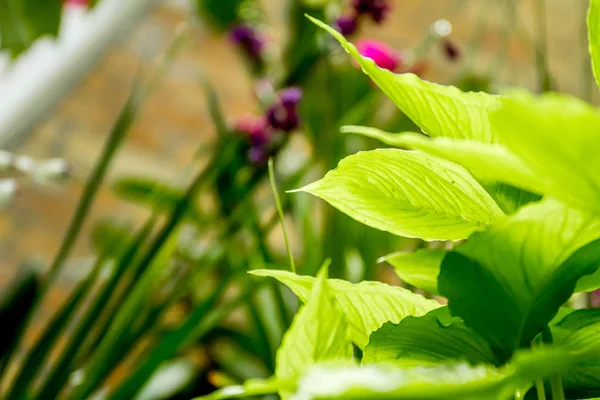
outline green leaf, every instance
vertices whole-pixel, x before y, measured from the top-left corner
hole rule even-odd
[[[503,145],[482,143],[474,140],[459,140],[447,138],[428,138],[422,135],[411,133],[405,133],[397,138],[396,143],[405,147],[422,151],[438,157],[443,158],[461,165],[481,182],[503,182],[535,191],[537,186],[543,184],[542,180],[518,157]]]
[[[216,391],[209,395],[194,398],[193,400],[216,400],[236,398],[274,394],[280,391],[291,391],[295,389],[296,385],[295,379],[281,381],[281,380],[273,378],[266,380],[262,380],[254,379],[246,381],[243,385],[233,386],[229,386]]]
[[[483,93],[465,93],[454,87],[441,85],[425,81],[413,74],[395,74],[388,70],[379,68],[371,59],[361,56],[356,47],[347,41],[341,34],[319,20],[308,17],[313,22],[330,33],[359,64],[363,70],[382,90],[396,105],[399,109],[411,119],[427,134],[433,137],[442,136],[461,139],[471,139],[494,144],[497,140],[492,131],[489,118],[489,112],[499,106],[499,97]]]
[[[63,0],[0,0],[0,50],[8,50],[14,58],[22,52],[26,50],[39,38],[46,35],[56,37],[58,33],[59,29],[63,4]]]
[[[578,281],[574,292],[591,292],[600,288],[600,268],[591,274],[583,277]]]
[[[120,198],[131,201],[137,204],[144,205],[162,213],[169,213],[184,196],[184,190],[179,188],[173,187],[150,178],[125,177],[119,179],[116,183],[114,189],[116,193]],[[186,217],[198,223],[204,222],[200,212],[194,204],[189,204],[186,213]]]
[[[484,400],[496,399],[500,400],[512,399],[517,390],[526,390],[534,381],[555,373],[563,373],[571,364],[571,358],[568,353],[557,349],[543,349],[535,351],[528,351],[518,355],[510,364],[500,369],[482,365],[474,367],[464,363],[451,364],[432,367],[403,368],[391,363],[352,365],[316,365],[298,383],[298,391],[294,398],[303,400],[318,399],[381,399],[413,400],[420,399],[435,400],[439,399]]]
[[[349,337],[349,326],[344,313],[333,297],[324,274],[320,275],[313,286],[306,304],[295,317],[290,327],[283,337],[281,345],[277,352],[275,374],[278,379],[298,378],[310,367],[318,362],[332,360],[351,360],[353,356],[352,342]],[[290,397],[282,393],[283,398]]]
[[[394,134],[389,133],[373,128],[353,126],[347,126],[341,128],[341,132],[351,132],[378,139],[389,145],[419,150],[461,165],[471,173],[483,186],[494,199],[505,213],[510,214],[515,212],[522,206],[531,202],[540,200],[540,196],[535,193],[543,183],[539,177],[525,164],[505,147],[498,144],[489,144],[471,140],[459,140],[442,137],[432,139],[420,134],[409,132]]]
[[[367,344],[371,333],[387,322],[399,323],[405,317],[423,315],[432,310],[442,306],[436,301],[427,299],[422,296],[399,287],[390,286],[379,282],[369,282],[365,281],[357,284],[353,284],[346,281],[331,278],[327,282],[340,307],[343,311],[350,326],[350,337],[360,348],[364,348]],[[316,279],[313,277],[297,275],[287,271],[265,270],[252,270],[251,274],[259,276],[266,276],[275,278],[290,288],[303,302],[307,301]]]
[[[532,185],[537,188],[536,192],[554,197],[570,204],[597,212],[600,210],[600,176],[596,173],[600,168],[600,158],[596,156],[600,150],[597,127],[600,126],[600,111],[590,105],[575,98],[555,93],[548,93],[539,97],[523,94],[502,100],[503,106],[492,114],[492,121],[496,132],[504,145],[528,166],[530,182],[521,174],[512,178],[507,176],[517,172],[513,169],[505,171],[508,179],[518,178],[519,182],[508,182],[529,189]]]
[[[580,363],[571,367],[563,376],[563,382],[567,397],[580,399],[600,396],[600,360],[600,345],[598,339],[598,333],[600,329],[600,309],[584,309],[575,311],[569,314],[557,324],[551,328],[554,343],[568,349],[575,354],[583,355],[590,361]]]
[[[588,15],[588,21],[589,50],[592,60],[592,68],[598,86],[600,87],[600,0],[591,0]]]
[[[372,334],[363,354],[362,363],[369,362],[393,361],[400,362],[404,365],[423,365],[438,364],[449,361],[465,361],[472,365],[483,364],[499,364],[489,345],[476,333],[465,325],[460,319],[451,317],[446,306],[432,311],[424,316],[416,317],[407,317],[397,324],[387,323]]]
[[[443,250],[434,250],[420,249],[415,252],[408,252],[406,251],[394,253],[381,258],[379,262],[385,261],[391,264],[402,281],[432,294],[438,294],[437,284],[440,267],[442,261],[447,252]]]
[[[447,297],[452,314],[459,317],[488,341],[501,360],[506,361],[517,348],[530,346],[532,341],[554,317],[559,309],[570,297],[579,278],[595,271],[600,263],[600,240],[596,240],[600,233],[599,221],[555,201],[547,200],[540,203],[525,207],[516,214],[493,225],[488,231],[475,234],[464,244],[444,258],[438,280],[438,288],[441,295]]]
[[[475,231],[484,229],[504,214],[489,195],[472,177],[466,170],[456,164],[418,152],[392,149],[380,149],[375,151],[360,152],[341,161],[336,169],[331,171],[322,179],[300,189],[323,199],[351,217],[372,227],[406,237],[417,237],[426,240],[458,240],[466,238]]]

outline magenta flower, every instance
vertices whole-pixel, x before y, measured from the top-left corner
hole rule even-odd
[[[392,71],[396,70],[400,66],[401,62],[400,55],[385,43],[370,39],[365,39],[358,42],[356,47],[362,56],[372,59],[378,67]]]
[[[234,128],[237,132],[247,134],[252,145],[253,146],[261,147],[268,143],[271,133],[268,125],[264,118],[251,116],[244,116],[235,121]]]

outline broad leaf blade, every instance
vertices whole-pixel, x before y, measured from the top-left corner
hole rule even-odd
[[[549,93],[539,97],[523,94],[502,100],[503,106],[492,115],[493,126],[503,144],[523,161],[531,172],[531,176],[539,193],[551,196],[584,209],[592,210],[596,212],[600,210],[600,176],[596,173],[600,168],[598,129],[600,125],[600,111],[578,99],[555,93]]]
[[[443,250],[434,250],[420,249],[415,252],[397,252],[381,258],[380,262],[385,261],[391,264],[402,281],[432,294],[438,294],[437,284],[440,267],[442,261],[447,252]]]
[[[367,344],[371,333],[389,321],[396,323],[409,316],[420,316],[441,306],[438,302],[431,300],[402,288],[390,286],[379,282],[363,282],[356,284],[336,279],[329,279],[327,282],[340,307],[343,311],[350,326],[350,332],[351,338],[360,348],[364,348]],[[296,275],[286,271],[262,270],[255,270],[250,273],[259,276],[267,276],[275,278],[290,288],[303,302],[307,301],[311,290],[316,281],[314,277]]]
[[[289,380],[283,381],[273,378],[266,380],[248,380],[243,385],[235,386],[228,386],[216,391],[209,395],[194,398],[193,400],[217,400],[255,396],[274,394],[281,390],[285,391],[294,390],[296,385],[294,380]]]
[[[512,398],[517,390],[527,389],[535,380],[544,378],[553,373],[563,373],[572,363],[571,357],[565,351],[544,349],[533,352],[529,351],[519,355],[508,365],[500,369],[482,365],[474,367],[464,363],[443,365],[432,367],[402,368],[391,363],[367,364],[358,366],[346,365],[335,366],[330,365],[316,366],[298,382],[298,391],[294,398],[300,400],[321,399],[388,399],[409,400],[422,399],[435,400],[440,399],[483,400]]]
[[[362,362],[371,362],[394,361],[403,365],[433,365],[451,361],[464,361],[472,365],[483,364],[499,364],[489,345],[475,332],[469,328],[459,319],[451,317],[446,306],[419,317],[407,317],[398,324],[386,323],[378,330],[371,334],[370,341],[365,349]]]
[[[530,346],[531,342],[553,318],[572,293],[579,278],[595,271],[600,263],[600,240],[595,240],[599,235],[600,221],[556,202],[547,200],[541,203],[525,207],[515,215],[494,225],[487,231],[473,235],[468,242],[444,258],[438,280],[440,294],[448,298],[450,310],[489,342],[502,361],[507,360],[517,348]]]
[[[352,343],[349,338],[349,327],[344,314],[333,297],[328,286],[327,280],[322,275],[313,286],[308,301],[295,317],[289,329],[284,336],[276,357],[276,365],[275,374],[278,379],[298,378],[310,367],[316,363],[331,360],[351,360],[353,355]]]
[[[551,329],[554,341],[558,345],[569,349],[576,354],[583,355],[591,361],[572,366],[563,377],[565,391],[568,398],[587,398],[600,396],[600,363],[598,359],[600,355],[600,345],[598,339],[598,333],[600,329],[600,309],[584,309],[575,311],[569,314]]]
[[[465,93],[454,87],[441,85],[423,80],[413,74],[395,74],[390,71],[379,68],[371,59],[361,56],[355,46],[350,43],[338,32],[321,21],[308,17],[313,22],[330,33],[359,64],[365,72],[397,106],[405,114],[427,134],[432,137],[441,136],[463,139],[471,139],[489,143],[497,142],[490,125],[489,112],[499,106],[498,97],[484,93]]]
[[[351,217],[372,227],[406,237],[417,237],[426,240],[458,240],[466,238],[475,231],[484,229],[495,220],[503,216],[502,211],[489,195],[465,169],[453,163],[418,152],[392,149],[380,149],[375,151],[360,152],[341,161],[336,169],[329,172],[324,178],[301,189],[323,199]]]

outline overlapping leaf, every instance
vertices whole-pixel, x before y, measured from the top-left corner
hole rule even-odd
[[[573,205],[596,212],[600,211],[600,176],[596,173],[600,168],[600,158],[596,156],[600,150],[599,130],[600,122],[600,112],[590,105],[572,97],[555,93],[551,93],[538,97],[522,94],[503,99],[502,106],[492,114],[491,121],[502,143],[527,166],[531,180],[516,174],[511,179],[516,179],[520,182],[509,182],[521,187],[530,188],[533,181],[539,193],[551,196]]]
[[[417,237],[426,240],[458,240],[466,238],[475,231],[484,229],[504,214],[490,196],[465,169],[451,162],[419,152],[390,149],[381,149],[372,151],[358,153],[342,160],[336,169],[328,173],[324,178],[301,189],[327,201],[333,206],[355,219],[372,227],[406,237]]]
[[[363,354],[363,362],[370,362],[395,361],[405,365],[433,365],[453,361],[464,361],[472,365],[485,364],[499,365],[499,363],[488,344],[475,332],[464,324],[460,319],[451,317],[446,306],[432,311],[425,316],[415,317],[407,317],[398,324],[386,323],[378,330],[371,334],[370,341]]]
[[[415,252],[397,252],[381,258],[380,261],[385,261],[391,264],[402,281],[415,287],[426,291],[433,294],[438,294],[437,283],[441,263],[444,257],[447,252],[443,250],[436,250],[420,249]]]
[[[424,132],[433,137],[442,136],[460,139],[470,139],[488,143],[496,143],[497,139],[492,130],[489,119],[489,112],[499,106],[498,97],[483,93],[465,93],[454,87],[441,85],[423,80],[411,73],[395,74],[388,70],[379,68],[371,59],[361,56],[355,46],[350,43],[337,31],[318,20],[308,17],[316,24],[330,33],[360,65],[364,71],[400,109],[404,113],[416,123]]]
[[[390,321],[396,323],[409,316],[418,316],[423,315],[441,306],[437,301],[427,299],[402,288],[390,286],[379,282],[363,282],[356,284],[330,278],[327,282],[336,300],[343,311],[350,326],[350,333],[352,341],[357,344],[360,348],[364,348],[367,344],[371,333],[379,328],[385,323]],[[252,274],[260,276],[269,276],[275,278],[290,288],[302,301],[306,302],[316,281],[314,277],[296,275],[286,271],[264,270],[253,270]]]
[[[311,290],[307,303],[295,317],[289,329],[284,336],[280,347],[277,352],[275,373],[277,378],[282,380],[297,377],[304,373],[309,367],[318,362],[330,360],[351,360],[353,353],[352,344],[349,338],[349,327],[344,314],[330,292],[327,281],[324,277],[320,277],[316,281]]]
[[[547,200],[540,203],[528,206],[513,216],[497,223],[485,232],[474,234],[466,244],[457,248],[455,252],[447,254],[442,263],[438,284],[439,293],[448,298],[452,314],[461,318],[488,341],[501,360],[507,360],[517,348],[529,346],[533,340],[552,319],[572,294],[578,279],[595,271],[600,264],[600,240],[596,240],[600,233],[600,221],[554,201]]]

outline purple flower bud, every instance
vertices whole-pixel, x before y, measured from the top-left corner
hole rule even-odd
[[[292,87],[285,89],[280,93],[279,97],[282,104],[285,108],[295,108],[300,102],[302,98],[303,94],[302,90],[297,87]]]
[[[240,118],[235,122],[234,127],[236,131],[247,134],[252,145],[255,146],[264,146],[269,140],[271,135],[270,128],[264,118],[251,116],[247,116]]]
[[[230,39],[236,44],[241,46],[250,58],[255,59],[260,59],[265,44],[263,39],[254,28],[247,25],[236,25],[230,32]]]
[[[251,163],[255,165],[261,165],[265,164],[268,160],[268,154],[264,147],[260,146],[254,146],[249,149],[248,154],[248,158]]]
[[[455,43],[450,40],[446,39],[444,39],[442,43],[442,47],[445,54],[447,58],[451,61],[456,61],[460,58],[461,52],[459,48]]]
[[[383,22],[387,15],[390,10],[390,5],[388,0],[353,0],[353,7],[357,15],[366,14],[370,16],[373,21],[379,24]]]
[[[357,26],[357,18],[354,16],[341,16],[336,20],[336,24],[343,36],[349,36],[356,32]]]
[[[284,131],[289,132],[297,128],[299,124],[299,117],[296,110],[293,108],[288,108],[282,107],[278,103],[268,109],[267,114],[267,119],[271,127],[275,129]]]

